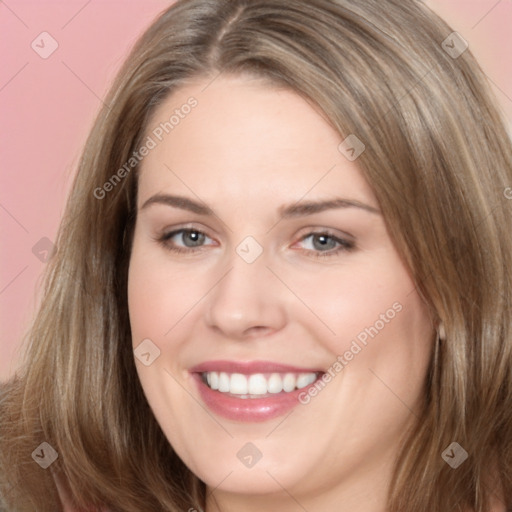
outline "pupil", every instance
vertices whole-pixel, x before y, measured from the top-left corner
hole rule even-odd
[[[189,238],[192,240],[193,244],[197,244],[196,243],[201,241],[202,239],[202,234],[196,231],[190,231],[188,234]]]
[[[328,244],[330,237],[329,235],[317,235],[316,239],[320,248],[325,248]]]

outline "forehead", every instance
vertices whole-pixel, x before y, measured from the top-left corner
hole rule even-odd
[[[146,129],[146,136],[152,139],[154,146],[141,163],[139,188],[141,201],[146,194],[179,189],[183,192],[194,192],[211,197],[228,197],[232,200],[249,201],[256,199],[288,196],[288,200],[297,200],[306,194],[326,195],[335,192],[348,194],[367,201],[373,198],[371,190],[355,162],[349,161],[338,148],[343,139],[319,111],[297,93],[244,77],[219,77],[210,82],[206,80],[177,89],[156,109]]]

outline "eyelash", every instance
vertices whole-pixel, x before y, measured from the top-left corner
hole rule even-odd
[[[329,232],[328,230],[322,230],[324,231],[311,232],[303,236],[299,241],[301,242],[310,237],[315,236],[322,236],[330,238],[340,245],[338,248],[325,251],[305,250],[308,252],[312,252],[315,257],[322,258],[335,256],[342,252],[349,252],[355,249],[355,244],[348,240],[342,239]],[[207,237],[206,233],[196,229],[188,228],[182,228],[164,234],[156,240],[167,249],[176,253],[193,253],[200,252],[204,246],[201,246],[197,248],[183,248],[169,243],[170,239],[176,235],[182,233],[197,233]]]

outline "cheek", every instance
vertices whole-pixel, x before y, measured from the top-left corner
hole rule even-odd
[[[430,359],[433,332],[432,321],[428,308],[418,294],[410,275],[394,250],[384,250],[377,254],[355,260],[350,264],[324,270],[313,280],[305,274],[295,276],[296,292],[315,315],[309,315],[309,320],[298,320],[309,324],[309,329],[332,355],[332,364],[338,363],[335,373],[343,368],[343,373],[349,375],[353,385],[366,384],[370,369],[380,372],[401,389],[408,385],[405,381],[423,375]],[[398,379],[399,374],[405,379]]]
[[[163,339],[166,335],[194,305],[205,292],[205,286],[201,280],[170,265],[165,259],[165,255],[160,255],[159,251],[140,249],[134,244],[128,275],[128,304],[130,315],[130,321],[135,344],[137,339],[146,337]]]
[[[135,239],[132,251],[128,275],[128,306],[137,373],[147,399],[155,416],[166,432],[173,431],[180,407],[186,406],[190,398],[183,395],[183,389],[170,374],[174,372],[169,363],[178,354],[181,347],[180,343],[170,343],[168,334],[191,306],[185,306],[196,292],[190,287],[184,287],[179,273],[174,271],[171,275],[158,252]],[[150,352],[150,359],[147,365],[138,354]],[[144,346],[144,350],[138,348]]]
[[[406,269],[393,250],[383,250],[377,253],[360,256],[337,266],[326,267],[316,272],[294,272],[286,277],[288,283],[293,282],[293,291],[309,308],[313,314],[308,317],[314,321],[310,326],[328,343],[332,345],[332,351],[336,353],[348,348],[349,340],[358,339],[363,343],[373,336],[396,328],[411,321],[416,322],[416,316],[425,317],[425,308],[415,292],[413,283]]]
[[[424,339],[429,336],[432,329],[431,322],[424,305],[414,289],[414,285],[405,267],[393,249],[387,247],[379,252],[370,252],[337,265],[314,266],[301,268],[291,265],[275,265],[276,271],[294,293],[284,290],[279,295],[279,284],[273,294],[267,296],[264,290],[250,292],[261,294],[260,300],[274,302],[274,307],[287,309],[289,322],[304,326],[314,338],[335,356],[350,351],[357,352],[359,347],[367,352],[366,358],[376,351],[365,350],[371,345],[392,350],[404,343],[411,349],[409,340]],[[205,297],[222,274],[218,268],[202,268],[191,271],[191,264],[171,265],[165,253],[135,239],[130,265],[128,283],[128,299],[134,346],[145,338],[160,340],[168,351],[173,345],[163,342],[170,331],[200,314],[208,301]]]

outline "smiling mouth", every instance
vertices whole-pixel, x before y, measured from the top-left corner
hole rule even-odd
[[[320,378],[323,372],[316,372],[298,373],[292,372],[280,373],[276,372],[268,373],[260,373],[248,374],[210,371],[200,373],[201,379],[211,390],[230,396],[243,399],[251,399],[266,398],[282,394],[290,393],[306,387],[313,383]]]

